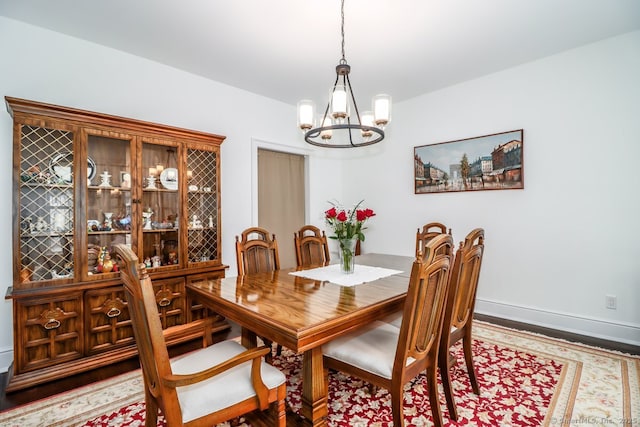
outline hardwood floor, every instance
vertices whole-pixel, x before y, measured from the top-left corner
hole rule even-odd
[[[98,381],[139,368],[139,363],[137,357],[112,365],[45,384],[7,394],[5,392],[7,373],[0,374],[0,411],[16,407],[59,393]],[[586,344],[631,354],[640,355],[640,346],[637,346],[590,337],[527,324],[484,315],[476,314],[476,319],[516,329],[538,333],[548,336]],[[200,341],[196,341],[182,345],[170,348],[170,353],[172,357],[200,347]],[[240,336],[240,328],[232,323],[231,329],[214,337],[217,341]]]

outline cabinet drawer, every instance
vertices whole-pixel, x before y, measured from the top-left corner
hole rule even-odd
[[[153,280],[153,286],[155,291],[156,301],[161,322],[163,329],[185,323],[186,319],[186,310],[185,281],[183,277],[169,279]]]
[[[133,344],[134,336],[124,291],[122,285],[108,288],[87,291],[84,298],[86,312],[86,346],[88,354],[93,354]]]
[[[21,327],[14,328],[15,340],[15,373],[21,373],[34,370],[79,358],[83,356],[83,314],[82,293],[78,292],[56,297],[27,298],[14,301],[14,310],[15,324]]]

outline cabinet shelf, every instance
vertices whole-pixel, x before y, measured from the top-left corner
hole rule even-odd
[[[40,238],[64,237],[70,237],[74,235],[74,231],[68,231],[66,232],[57,232],[53,233],[43,232],[32,233],[22,234],[20,236],[21,239]]]
[[[162,188],[148,189],[150,188],[145,188],[142,190],[146,193],[178,193],[178,190],[166,189]]]
[[[131,230],[121,230],[101,231],[93,231],[89,230],[88,233],[90,235],[114,235],[131,234]]]
[[[24,187],[39,188],[48,189],[73,190],[73,184],[61,184],[45,183],[29,181],[21,181],[20,186]]]
[[[108,187],[94,186],[88,186],[87,189],[91,191],[108,190],[117,190],[125,192],[127,192],[131,191],[131,187],[118,187],[112,186]]]

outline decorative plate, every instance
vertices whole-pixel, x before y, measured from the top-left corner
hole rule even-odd
[[[49,164],[49,169],[53,177],[56,177],[59,183],[70,184],[73,182],[73,155],[70,151],[65,153],[59,153],[52,157]],[[97,168],[95,161],[91,157],[87,157],[88,162],[87,171],[89,181],[96,176]]]
[[[160,178],[160,182],[166,189],[171,190],[178,190],[178,172],[176,168],[167,168],[162,171]]]
[[[66,152],[64,153],[59,153],[53,156],[50,161],[49,165],[49,169],[53,177],[57,179],[56,183],[65,184],[71,184],[73,181],[73,167],[72,169],[73,161],[73,154],[70,152]]]
[[[88,157],[88,180],[92,180],[96,175],[97,171],[97,167],[95,161],[90,157]]]

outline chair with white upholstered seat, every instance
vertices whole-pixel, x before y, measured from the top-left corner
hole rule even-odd
[[[232,340],[220,342],[172,360],[169,358],[158,311],[155,292],[146,268],[128,246],[118,243],[114,248],[120,259],[121,273],[128,308],[139,354],[144,383],[147,427],[156,427],[159,409],[168,427],[181,426],[211,426],[257,410],[263,411],[268,409],[273,426],[286,427],[285,403],[286,391],[286,378],[279,370],[263,361],[263,356],[269,351],[265,347],[249,349]]]
[[[363,330],[357,330],[323,345],[323,361],[328,385],[329,369],[335,369],[363,379],[373,385],[387,388],[391,395],[393,423],[397,427],[404,427],[403,400],[403,386],[418,375],[424,372],[427,378],[429,395],[434,425],[438,427],[443,426],[437,386],[437,358],[449,281],[449,271],[452,260],[451,254],[444,252],[438,253],[433,250],[436,246],[448,245],[453,246],[452,236],[443,233],[429,241],[426,246],[431,255],[423,259],[420,253],[413,265],[400,328],[381,321],[374,321]]]
[[[466,366],[472,388],[476,394],[481,394],[473,365],[472,342],[472,325],[477,289],[484,249],[484,229],[476,228],[467,235],[457,251],[451,273],[449,292],[445,313],[443,331],[441,338],[439,361],[438,362],[449,413],[453,420],[457,420],[457,409],[454,401],[450,375],[450,367],[456,362],[449,349],[458,341],[462,340]]]

